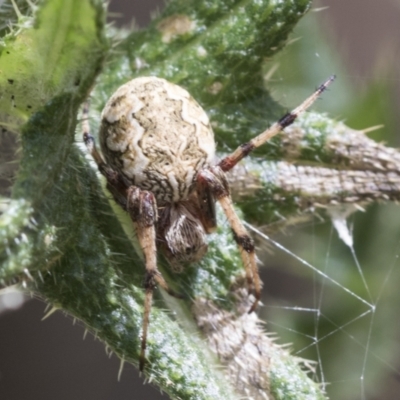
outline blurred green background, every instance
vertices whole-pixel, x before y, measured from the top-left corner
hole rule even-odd
[[[321,212],[302,227],[291,227],[274,239],[298,256],[340,283],[342,287],[335,286],[320,277],[295,257],[287,255],[262,238],[258,238],[258,253],[264,264],[262,270],[264,305],[259,314],[267,321],[267,330],[278,333],[280,343],[290,343],[294,353],[301,357],[317,361],[315,378],[324,384],[331,399],[397,399],[400,391],[400,319],[397,310],[400,298],[399,291],[400,219],[399,206],[392,204],[368,206],[365,213],[358,212],[350,218],[349,225],[353,232],[355,257],[339,238],[328,217]],[[319,0],[293,33],[290,45],[274,59],[266,61],[266,71],[276,70],[269,78],[268,85],[277,100],[289,108],[298,104],[316,86],[332,73],[337,73],[338,79],[316,108],[346,122],[350,127],[361,129],[383,124],[384,128],[369,133],[370,137],[394,147],[399,146],[400,138],[396,128],[399,124],[400,82],[399,76],[400,28],[400,0]],[[11,400],[38,399],[150,399],[167,398],[149,385],[144,386],[133,366],[125,366],[121,382],[117,382],[119,362],[115,356],[109,360],[101,343],[89,336],[83,341],[83,327],[72,326],[71,320],[58,313],[41,323],[45,305],[38,301],[29,301],[17,312],[4,311],[8,308],[0,303],[3,310],[0,316],[0,398]],[[133,14],[139,26],[145,26],[154,10],[162,6],[162,0],[134,1],[112,0],[110,7],[118,24],[128,24]],[[370,293],[366,290],[355,263],[360,263]],[[343,288],[374,305],[375,310],[346,292]],[[62,365],[52,360],[64,360]]]
[[[319,276],[301,262],[265,242],[262,258],[267,268],[263,272],[265,304],[262,315],[271,330],[277,332],[282,343],[292,343],[291,347],[298,356],[317,361],[316,379],[325,384],[329,397],[333,399],[399,399],[400,345],[400,317],[397,309],[400,298],[398,287],[400,276],[398,257],[400,250],[400,218],[398,204],[376,204],[366,207],[366,212],[356,212],[348,222],[354,238],[354,253],[339,238],[327,216],[320,212],[305,226],[291,228],[275,239],[298,256],[340,283],[344,288],[337,287]],[[400,28],[398,23],[400,15],[400,1],[359,1],[351,0],[346,2],[321,0],[300,24],[292,36],[294,42],[270,63],[280,64],[270,83],[277,99],[290,107],[298,103],[307,94],[307,90],[334,72],[338,75],[338,79],[319,105],[330,117],[342,120],[352,128],[361,129],[381,125],[385,127],[368,133],[369,137],[393,147],[399,146],[400,136],[397,131],[400,85],[399,72]],[[347,289],[372,305],[372,308],[342,289]],[[368,289],[364,284],[357,267],[358,262],[363,273]]]

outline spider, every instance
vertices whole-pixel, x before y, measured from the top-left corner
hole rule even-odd
[[[215,147],[214,136],[208,117],[205,112],[186,90],[161,78],[153,77],[142,77],[134,79],[118,88],[108,101],[102,113],[99,137],[103,157],[99,152],[89,130],[86,105],[84,115],[83,139],[100,172],[106,179],[108,188],[114,199],[129,215],[136,229],[139,242],[144,255],[146,269],[144,283],[145,295],[141,347],[139,361],[140,372],[144,370],[147,338],[153,292],[157,284],[171,295],[181,297],[170,289],[157,267],[157,249],[163,251],[175,271],[183,270],[182,264],[199,260],[207,251],[206,235],[216,229],[215,201],[219,202],[232,229],[245,269],[248,291],[254,295],[254,301],[248,313],[255,311],[261,296],[261,283],[258,271],[253,241],[234,210],[225,173],[251,152],[294,122],[297,117],[310,106],[336,77],[332,76],[299,106],[250,141],[239,146],[235,151],[218,162],[214,163]]]

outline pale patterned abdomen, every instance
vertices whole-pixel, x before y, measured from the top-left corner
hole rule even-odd
[[[120,87],[108,101],[103,111],[100,132],[101,148],[108,164],[128,178],[132,184],[154,193],[159,204],[181,201],[187,199],[193,187],[194,179],[198,171],[213,162],[215,150],[214,136],[206,113],[187,91],[178,86],[156,77],[143,77],[135,79]]]

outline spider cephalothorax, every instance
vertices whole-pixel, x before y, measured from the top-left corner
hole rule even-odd
[[[139,241],[145,257],[146,268],[145,287],[146,291],[140,364],[140,370],[144,367],[147,332],[153,291],[157,283],[171,294],[175,295],[168,287],[157,267],[157,248],[162,249],[175,270],[179,270],[183,262],[200,260],[207,250],[206,235],[216,228],[215,201],[219,202],[231,226],[235,240],[238,244],[245,269],[248,289],[255,299],[249,311],[255,311],[260,298],[261,288],[253,242],[234,210],[225,173],[234,167],[239,161],[294,121],[299,114],[309,107],[334,78],[330,78],[296,109],[287,114],[265,131],[217,163],[214,162],[214,136],[206,113],[186,90],[163,79],[152,77],[141,77],[133,80],[120,87],[108,101],[103,111],[99,136],[102,150],[106,163],[96,149],[93,137],[89,135],[87,123],[84,132],[84,140],[100,171],[106,177],[107,186],[117,203],[128,212],[136,228]]]

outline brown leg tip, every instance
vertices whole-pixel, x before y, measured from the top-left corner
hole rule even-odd
[[[257,309],[259,301],[259,299],[256,299],[248,312],[249,314],[253,312]]]

